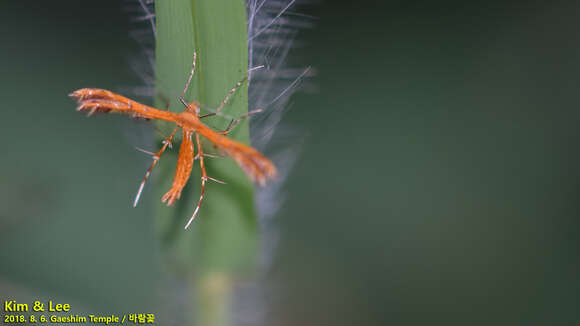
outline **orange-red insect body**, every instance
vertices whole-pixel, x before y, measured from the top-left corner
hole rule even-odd
[[[205,184],[207,180],[220,181],[207,176],[204,160],[204,156],[211,156],[204,153],[201,146],[200,135],[212,142],[222,152],[232,157],[248,176],[252,180],[264,186],[268,180],[276,177],[277,172],[273,163],[252,147],[225,137],[231,129],[241,118],[236,120],[228,129],[222,132],[216,132],[200,121],[199,104],[195,102],[188,103],[185,111],[178,113],[157,109],[134,101],[125,97],[107,90],[91,88],[84,88],[69,94],[80,102],[77,111],[88,111],[89,115],[96,113],[107,113],[111,112],[129,114],[135,117],[168,121],[176,124],[177,126],[170,136],[164,141],[164,146],[153,156],[154,160],[147,172],[138,192],[134,205],[138,202],[143,187],[153,168],[165,150],[170,144],[178,128],[182,128],[182,140],[172,187],[162,198],[163,202],[171,205],[180,198],[182,190],[186,185],[191,173],[195,159],[199,159],[201,172],[201,195],[197,206],[186,227],[187,228],[195,217],[201,205],[205,191]],[[236,88],[233,88],[217,110],[222,108]],[[194,155],[193,135],[195,136],[198,153]]]

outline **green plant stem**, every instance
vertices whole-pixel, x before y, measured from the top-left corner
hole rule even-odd
[[[210,159],[205,160],[208,174],[212,177],[225,181],[227,185],[208,183],[204,200],[198,215],[188,230],[182,229],[193,212],[199,198],[200,182],[199,163],[195,162],[192,175],[180,199],[173,208],[166,208],[159,202],[156,206],[156,226],[166,260],[172,262],[168,269],[180,273],[193,284],[192,292],[196,294],[198,307],[193,309],[197,326],[229,325],[228,315],[234,279],[238,279],[253,268],[258,239],[257,222],[253,201],[253,185],[238,166],[230,159]],[[248,58],[245,4],[243,0],[172,0],[156,2],[157,28],[156,61],[156,86],[159,93],[171,100],[170,109],[175,112],[183,111],[183,106],[177,100],[183,89],[190,71],[194,49],[198,56],[196,72],[186,96],[187,101],[193,100],[215,109],[233,86],[246,74]],[[171,187],[177,153],[177,148],[163,156],[159,165],[157,189],[154,200],[159,200],[164,192]],[[239,116],[247,111],[247,85],[243,84],[222,111],[231,116]],[[246,121],[239,124],[229,137],[249,144],[249,129]],[[211,117],[203,121],[217,130],[224,130],[230,121],[221,117]],[[165,107],[160,95],[155,101],[156,107]],[[168,135],[173,126],[161,125],[161,129]],[[213,149],[207,141],[203,146],[206,152]]]

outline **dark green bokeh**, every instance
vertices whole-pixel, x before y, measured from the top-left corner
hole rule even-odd
[[[130,23],[117,2],[56,2],[28,6],[11,4],[4,10],[0,25],[2,30],[2,93],[3,105],[0,134],[4,141],[0,166],[1,193],[0,218],[0,289],[1,297],[44,298],[70,302],[75,312],[96,311],[151,310],[154,297],[158,293],[155,283],[161,274],[157,259],[150,210],[146,205],[132,210],[131,198],[147,166],[143,156],[132,149],[144,129],[137,124],[118,117],[104,116],[88,119],[74,110],[75,104],[66,94],[81,87],[98,87],[116,89],[140,84],[126,63],[136,45],[128,36]],[[149,142],[140,140],[141,147]]]
[[[305,45],[292,53],[292,64],[315,66],[319,92],[296,95],[285,121],[309,134],[299,161],[287,183],[288,198],[276,220],[282,234],[276,262],[263,286],[270,287],[268,325],[318,325],[511,324],[576,325],[580,295],[577,230],[579,166],[577,123],[580,117],[577,96],[580,6],[571,2],[355,2],[332,1],[304,10],[319,17],[315,28],[300,35]],[[51,3],[47,8],[14,7],[3,10],[2,90],[4,105],[0,134],[5,141],[0,166],[0,295],[63,298],[90,311],[155,310],[164,276],[152,230],[151,192],[146,193],[139,208],[131,209],[131,200],[148,162],[133,147],[139,126],[118,116],[99,116],[86,120],[64,95],[79,87],[93,86],[117,90],[140,83],[128,67],[126,59],[136,47],[126,34],[131,25],[116,1]]]

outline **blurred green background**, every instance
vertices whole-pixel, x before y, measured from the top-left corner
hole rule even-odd
[[[267,325],[573,325],[580,324],[579,202],[578,106],[580,3],[567,1],[489,1],[481,2],[439,1],[329,1],[303,8],[304,13],[316,16],[315,27],[299,34],[302,46],[291,53],[290,64],[315,66],[317,91],[296,93],[284,121],[304,132],[307,140],[285,189],[288,198],[275,219],[281,236],[273,268],[261,282],[268,305]],[[65,95],[81,86],[117,90],[142,84],[127,63],[138,48],[128,33],[134,27],[118,1],[97,1],[55,1],[25,4],[3,3],[0,25],[2,33],[0,90],[3,102],[0,132],[3,145],[0,163],[0,298],[47,299],[69,302],[76,312],[153,312],[187,309],[169,304],[183,296],[178,283],[168,278],[155,239],[150,204],[157,200],[147,190],[138,209],[130,205],[149,160],[133,146],[147,146],[151,131],[146,126],[122,117],[102,115],[88,119],[74,111],[75,104]]]

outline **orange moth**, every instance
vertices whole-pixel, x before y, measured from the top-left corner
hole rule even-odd
[[[177,124],[172,133],[163,141],[163,145],[159,151],[153,155],[153,161],[140,185],[134,203],[136,207],[144,186],[152,170],[166,149],[171,143],[179,128],[182,132],[182,138],[172,188],[162,197],[162,201],[169,206],[178,200],[190,176],[195,160],[199,160],[201,172],[201,194],[194,212],[184,228],[188,228],[200,209],[205,192],[205,185],[207,180],[224,183],[208,176],[205,168],[204,157],[211,157],[211,155],[203,152],[200,136],[208,140],[224,154],[233,158],[250,179],[263,186],[270,180],[276,178],[277,170],[273,163],[254,148],[228,138],[227,135],[238,122],[252,114],[260,112],[260,110],[251,111],[232,121],[225,131],[215,131],[202,122],[202,118],[218,114],[236,90],[246,78],[237,83],[231,90],[213,113],[200,115],[200,104],[194,101],[187,103],[183,98],[189,86],[195,70],[196,56],[194,52],[193,66],[180,100],[187,108],[182,112],[178,113],[157,109],[134,101],[126,97],[107,90],[92,88],[85,88],[74,91],[69,95],[77,99],[78,103],[77,111],[86,111],[90,115],[97,113],[117,113],[128,114],[138,118],[153,119],[171,122]],[[194,140],[198,152],[194,154]]]

